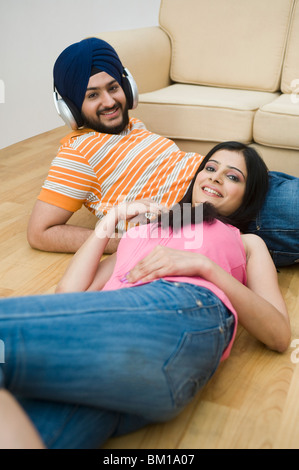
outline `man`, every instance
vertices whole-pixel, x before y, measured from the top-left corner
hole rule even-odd
[[[137,89],[133,79],[124,68],[115,50],[106,42],[96,38],[89,38],[68,47],[59,56],[54,67],[55,97],[58,92],[62,99],[56,98],[58,112],[75,131],[64,138],[57,156],[53,161],[47,178],[32,212],[28,227],[28,241],[32,247],[48,251],[75,252],[87,238],[91,230],[82,227],[66,224],[72,214],[84,204],[89,210],[101,218],[110,207],[124,200],[151,198],[169,207],[183,196],[195,171],[203,157],[199,154],[182,152],[172,141],[148,131],[140,121],[128,116],[128,109],[133,109],[137,104]],[[268,246],[270,250],[278,253],[286,252],[287,258],[281,259],[276,264],[290,264],[299,258],[298,226],[290,237],[281,236],[276,244],[277,233],[276,226],[271,227],[272,219],[268,203],[264,208],[266,216],[261,215],[257,224],[253,224],[250,230],[261,235],[267,243],[267,234],[274,234],[274,241],[270,240]],[[277,214],[277,208],[273,206],[277,200],[277,187],[280,186],[280,195],[286,191],[280,183],[299,186],[298,179],[273,174],[269,192],[269,197],[275,195],[275,201],[270,203],[270,209]],[[107,252],[115,251],[118,239],[114,238],[109,241]],[[282,232],[294,216],[293,214],[283,223]],[[263,221],[270,221],[270,225],[264,226]],[[283,213],[288,214],[284,203]],[[293,244],[293,239],[297,240],[297,246]]]
[[[135,119],[129,119],[128,109],[137,106],[137,88],[132,77],[127,77],[127,73],[114,49],[101,39],[91,38],[69,46],[58,58],[54,67],[54,86],[63,99],[63,104],[69,107],[72,115],[68,123],[76,130],[64,139],[33,210],[28,227],[28,239],[31,246],[38,249],[50,251],[75,252],[81,245],[90,233],[89,229],[65,224],[73,213],[83,205],[100,218],[110,207],[124,200],[147,198],[153,198],[170,206],[183,195],[202,157],[198,154],[181,152],[173,142],[146,130],[143,124]],[[115,251],[117,240],[112,238],[107,252]],[[62,105],[58,99],[57,104]]]

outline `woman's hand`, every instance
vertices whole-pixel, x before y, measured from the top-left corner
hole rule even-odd
[[[97,236],[102,237],[108,233],[110,237],[113,228],[121,221],[129,221],[133,225],[139,223],[147,223],[147,220],[152,220],[163,211],[167,210],[164,206],[149,199],[140,199],[142,200],[130,201],[125,201],[112,208],[96,227],[96,232]]]
[[[165,209],[161,205],[149,200],[141,200],[132,202],[124,202],[112,208],[98,223],[95,229],[84,243],[75,254],[71,260],[64,275],[61,280],[57,285],[56,292],[76,292],[102,288],[111,276],[115,261],[115,257],[103,261],[99,264],[101,258],[107,244],[115,232],[115,227],[120,220],[130,220],[137,215],[149,211],[154,215]]]
[[[150,199],[142,199],[130,202],[124,202],[115,207],[115,210],[118,216],[118,220],[131,220],[138,216],[148,214],[149,218],[153,218],[166,209],[164,206]]]
[[[178,250],[158,245],[143,259],[136,264],[136,265],[126,276],[129,282],[134,283],[139,281],[144,282],[150,281],[167,276],[198,276],[205,277],[211,267],[212,263],[208,258],[203,255],[189,251]]]

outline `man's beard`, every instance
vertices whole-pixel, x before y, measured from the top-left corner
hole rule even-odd
[[[82,115],[84,122],[84,127],[86,127],[95,130],[96,132],[110,134],[118,134],[122,132],[127,126],[129,122],[128,106],[126,104],[126,106],[123,112],[122,118],[122,122],[114,127],[113,125],[109,126],[103,124],[98,120],[96,120],[86,117],[83,112]]]

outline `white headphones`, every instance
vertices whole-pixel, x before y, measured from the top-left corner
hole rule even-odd
[[[81,113],[75,105],[68,99],[59,97],[57,90],[54,85],[54,90],[53,94],[54,102],[57,112],[62,119],[71,129],[75,130],[83,126],[83,119]],[[138,90],[137,85],[133,77],[127,68],[123,69],[122,83],[121,85],[123,89],[127,99],[129,109],[136,109],[138,102]]]

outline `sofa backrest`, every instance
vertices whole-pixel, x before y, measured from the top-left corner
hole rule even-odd
[[[281,87],[281,91],[285,93],[291,93],[295,92],[298,93],[299,89],[299,0],[296,0],[295,3],[291,24],[288,42],[287,45],[285,59],[283,69]]]
[[[273,92],[280,88],[282,67],[294,0],[161,0],[159,20],[161,28],[169,35],[172,45],[171,79],[176,82],[256,90]]]

